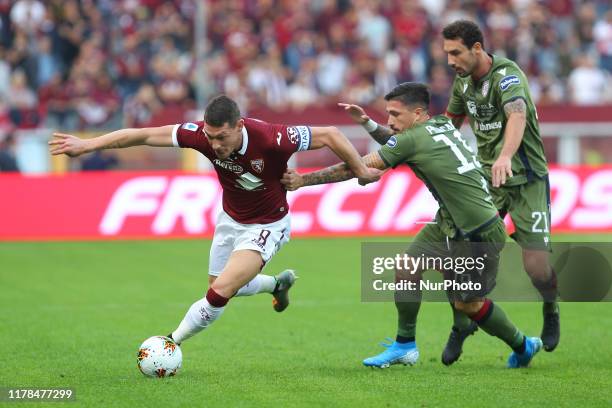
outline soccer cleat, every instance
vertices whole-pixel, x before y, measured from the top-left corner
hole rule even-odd
[[[165,337],[167,337],[173,340],[174,342],[174,338],[172,337],[172,333],[169,334]],[[180,346],[181,344],[179,343],[175,343]]]
[[[462,353],[462,347],[464,342],[467,337],[474,334],[478,329],[478,325],[474,322],[472,322],[469,327],[464,330],[459,330],[453,327],[450,334],[446,345],[443,351],[442,355],[441,360],[443,364],[448,366],[452,364],[459,359]]]
[[[552,352],[557,346],[559,342],[560,338],[560,320],[559,313],[557,312],[555,313],[545,313],[544,316],[543,327],[541,335],[544,350],[548,352]]]
[[[397,343],[395,341],[389,344],[383,343],[380,344],[387,348],[385,351],[375,356],[363,360],[363,365],[370,367],[387,368],[394,364],[413,365],[418,361],[419,355],[415,342],[403,343]],[[391,338],[386,340],[391,341]]]
[[[535,354],[539,352],[543,346],[542,339],[535,337],[526,337],[525,351],[521,353],[512,352],[508,359],[507,366],[509,368],[514,368],[527,367],[535,355]]]
[[[295,274],[294,270],[288,269],[275,276],[277,282],[276,287],[272,294],[273,298],[272,302],[274,310],[277,312],[282,312],[288,307],[289,303],[288,291],[294,284],[297,277]]]

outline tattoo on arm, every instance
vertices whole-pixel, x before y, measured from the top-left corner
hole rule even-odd
[[[118,141],[116,141],[104,147],[104,149],[110,149],[121,148],[122,146],[120,142]]]
[[[526,105],[524,100],[522,99],[516,99],[515,101],[509,102],[504,105],[504,111],[506,115],[506,117],[508,117],[513,113],[526,113]]]
[[[370,134],[374,140],[378,143],[382,145],[386,144],[389,139],[394,133],[391,129],[385,127],[379,124],[378,123],[378,127],[372,132],[370,132]]]
[[[339,163],[341,164],[334,165],[324,169],[303,175],[304,186],[332,183],[348,180],[355,176],[351,169],[344,163]]]
[[[305,187],[306,186],[339,182],[351,179],[356,176],[346,163],[340,163],[324,169],[310,173],[304,174],[302,178]],[[387,166],[381,158],[378,152],[373,152],[363,157],[364,164],[368,167],[383,170],[387,168]]]

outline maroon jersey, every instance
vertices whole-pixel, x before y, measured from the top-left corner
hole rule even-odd
[[[224,160],[218,159],[203,131],[204,122],[176,124],[173,131],[173,142],[175,146],[195,149],[207,157],[213,164],[223,190],[223,208],[228,215],[239,223],[249,224],[274,222],[288,214],[288,206],[286,198],[286,190],[280,180],[287,167],[287,161],[295,151],[309,150],[311,139],[310,127],[303,126],[289,126],[267,123],[253,118],[244,118],[242,148]]]

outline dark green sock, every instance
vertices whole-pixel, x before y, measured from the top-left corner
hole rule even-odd
[[[522,332],[512,323],[500,306],[495,304],[488,299],[486,299],[484,304],[480,311],[475,315],[470,317],[487,333],[499,338],[514,349],[519,347],[522,345],[524,336]]]
[[[543,305],[543,314],[555,313],[559,313],[559,307],[558,303],[556,301],[552,302],[544,302]]]
[[[420,308],[421,300],[421,291],[419,290],[411,293],[404,292],[400,293],[396,293],[395,299],[396,297],[395,303],[398,314],[398,327],[397,334],[400,336],[410,338],[414,338],[416,334],[416,330],[417,316]]]
[[[464,313],[459,311],[455,308],[453,304],[450,304],[453,314],[453,327],[460,331],[468,329],[471,324],[472,324],[472,320]]]

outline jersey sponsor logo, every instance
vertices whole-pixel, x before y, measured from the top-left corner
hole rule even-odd
[[[264,168],[264,160],[262,159],[254,159],[256,160],[251,160],[251,166],[255,172],[256,171],[258,173],[262,173],[262,172]]]
[[[388,140],[386,144],[388,146],[392,148],[394,148],[397,144],[397,138],[395,136],[391,136]]]
[[[181,127],[186,130],[191,131],[197,131],[198,127],[198,125],[194,123],[184,123]]]
[[[477,122],[479,130],[482,131],[487,131],[500,129],[502,128],[502,124],[501,120],[496,122],[486,123]]]
[[[237,174],[241,174],[244,170],[243,167],[238,164],[234,163],[230,161],[222,161],[218,159],[214,159],[213,163],[218,166],[226,170],[232,171],[233,172]]]
[[[264,185],[263,180],[247,172],[241,175],[236,180],[238,186],[248,191],[252,191],[260,189]]]
[[[515,75],[510,75],[505,77],[500,81],[499,85],[501,90],[504,91],[513,85],[517,85],[520,84],[520,79]]]
[[[482,93],[483,97],[486,97],[490,88],[490,82],[491,81],[487,80],[483,83],[482,88]]]

